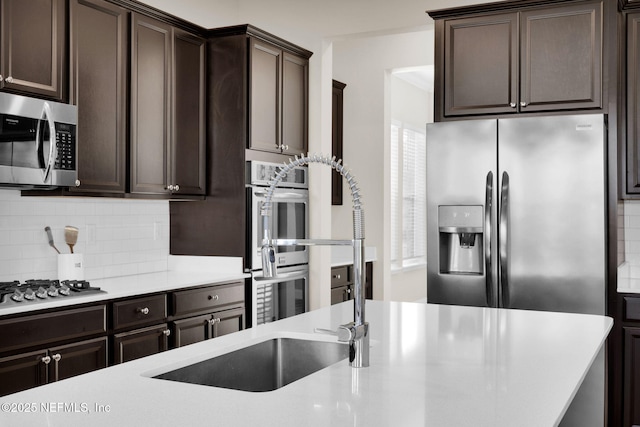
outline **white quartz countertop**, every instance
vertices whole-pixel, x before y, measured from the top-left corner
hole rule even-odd
[[[0,317],[7,315],[19,313],[27,313],[40,310],[108,300],[173,290],[189,287],[240,280],[251,276],[242,272],[242,259],[233,257],[208,257],[170,256],[168,263],[169,269],[166,271],[100,279],[89,280],[90,286],[97,287],[106,292],[102,293],[93,293],[81,296],[51,298],[43,302],[31,303],[17,303],[4,307],[0,307]]]
[[[227,426],[434,426],[541,427],[557,425],[609,332],[613,320],[601,316],[426,304],[368,301],[365,310],[371,333],[370,368],[353,369],[344,360],[272,392],[245,392],[150,378],[156,375],[258,342],[281,336],[326,340],[336,338],[313,333],[314,328],[333,328],[352,319],[352,302],[347,302],[101,370],[0,398],[0,425],[5,426],[200,426],[222,425]]]

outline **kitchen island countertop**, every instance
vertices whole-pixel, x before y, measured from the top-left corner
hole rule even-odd
[[[426,304],[367,301],[366,312],[371,330],[371,367],[354,369],[344,360],[272,392],[245,392],[157,379],[152,376],[274,337],[284,336],[334,341],[332,336],[313,334],[314,328],[333,328],[352,319],[352,302],[347,302],[144,358],[0,398],[0,425],[23,426],[60,426],[207,425],[242,426],[257,425],[290,426],[492,426],[554,426],[562,417],[611,328],[613,320],[601,316]]]

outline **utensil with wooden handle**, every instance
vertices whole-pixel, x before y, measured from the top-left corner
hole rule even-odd
[[[54,242],[51,230],[49,226],[46,226],[45,229],[44,229],[47,234],[48,238],[48,242],[51,247],[55,249],[58,254],[60,254],[60,252],[56,247],[54,243]]]
[[[77,241],[78,235],[78,228],[71,226],[65,226],[64,233],[65,237],[65,241],[70,248],[70,252],[73,254],[74,253],[73,248]]]

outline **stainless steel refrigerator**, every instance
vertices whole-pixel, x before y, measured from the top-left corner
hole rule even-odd
[[[606,116],[589,114],[583,115],[472,120],[429,124],[427,129],[427,298],[430,303],[438,303],[598,314],[605,315],[606,248]],[[584,425],[603,425],[597,421],[604,408],[604,359],[601,353],[584,383],[591,401],[582,406]]]

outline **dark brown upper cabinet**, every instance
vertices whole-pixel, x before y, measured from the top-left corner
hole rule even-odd
[[[299,154],[307,151],[308,140],[308,57],[291,54],[278,46],[250,36],[249,98],[250,109],[249,128],[249,148],[285,154]]]
[[[541,7],[532,7],[519,10],[506,10],[502,13],[474,13],[468,16],[458,13],[449,18],[444,10],[430,13],[436,21],[436,120],[459,116],[519,113],[602,108],[602,46],[603,8],[602,1],[584,1],[580,2],[561,2]]]
[[[205,40],[177,29],[167,24],[133,12],[132,16],[130,150],[130,192],[134,194],[204,195],[205,191],[204,74]]]
[[[71,68],[70,90],[72,103],[78,106],[78,186],[69,190],[92,193],[123,194],[126,190],[126,161],[128,70],[128,12],[124,9],[102,0],[71,0],[70,6]]]
[[[13,0],[1,0],[0,5],[0,32],[1,36],[0,69],[0,89],[62,101],[66,100],[66,84],[67,76],[66,53],[66,0],[41,0],[35,1]]]
[[[627,14],[627,121],[626,119],[627,129],[626,158],[627,162],[626,169],[628,172],[626,175],[626,193],[640,195],[640,121],[637,116],[640,114],[640,68],[640,25],[640,12],[636,12]]]

